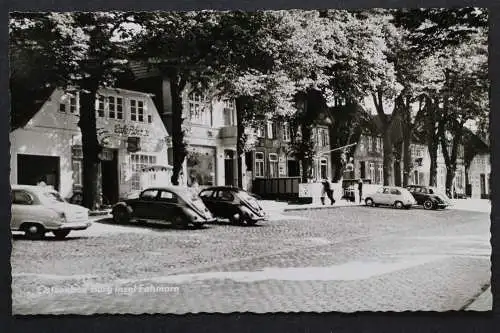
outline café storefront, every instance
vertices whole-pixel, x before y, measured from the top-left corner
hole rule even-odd
[[[163,166],[170,171],[167,151],[171,144],[169,136],[160,118],[150,95],[138,92],[119,89],[104,89],[99,92],[99,97],[96,103],[96,118],[98,140],[103,148],[99,156],[101,162],[99,168],[99,186],[106,201],[112,204],[127,193],[141,189],[141,172],[151,166]],[[35,185],[41,180],[59,190],[64,197],[70,197],[84,186],[82,178],[82,163],[83,157],[80,131],[77,125],[79,108],[78,95],[69,95],[57,89],[25,127],[15,130],[10,134],[11,146],[11,183]],[[31,160],[42,161],[45,166],[39,170],[30,163],[25,162]]]

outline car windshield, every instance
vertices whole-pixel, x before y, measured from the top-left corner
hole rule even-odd
[[[43,192],[43,197],[45,201],[54,203],[57,202],[65,202],[65,200],[61,197],[59,193],[57,192],[49,191],[51,192]]]

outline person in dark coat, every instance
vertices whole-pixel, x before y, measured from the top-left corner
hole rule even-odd
[[[321,201],[324,206],[325,202],[325,197],[324,199],[325,194],[327,195],[330,200],[332,206],[335,202],[335,200],[333,197],[333,191],[331,187],[330,183],[328,179],[324,179],[322,182],[323,187],[322,190]]]
[[[358,183],[359,200],[360,204],[362,200],[362,195],[363,181],[360,179]]]

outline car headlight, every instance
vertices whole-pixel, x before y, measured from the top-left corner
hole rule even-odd
[[[59,217],[61,223],[65,223],[67,222],[65,213],[64,212],[60,212],[58,213]]]

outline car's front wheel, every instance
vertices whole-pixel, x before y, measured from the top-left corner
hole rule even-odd
[[[424,209],[429,210],[433,209],[434,207],[434,205],[432,201],[430,200],[426,200],[423,205]]]
[[[373,207],[374,206],[374,202],[373,199],[369,198],[367,198],[365,199],[365,203],[368,207],[369,206]]]
[[[173,224],[175,228],[187,228],[189,223],[188,222],[185,216],[183,216],[179,215],[174,218]]]
[[[42,225],[34,223],[30,223],[23,226],[24,231],[27,238],[32,239],[42,239],[45,235],[45,229]]]
[[[118,207],[114,209],[112,213],[113,217],[113,221],[116,223],[123,224],[129,223],[130,221],[130,214],[126,208],[124,207]]]
[[[404,206],[402,202],[400,201],[396,201],[394,205],[396,207],[394,208],[401,209],[404,207]]]
[[[56,230],[52,232],[54,235],[56,239],[64,239],[70,232],[70,230]]]

